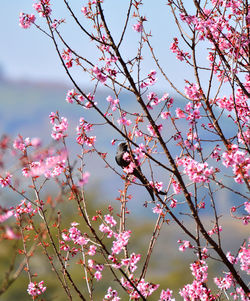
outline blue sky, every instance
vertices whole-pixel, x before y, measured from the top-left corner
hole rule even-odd
[[[1,36],[2,43],[0,54],[0,64],[5,74],[9,78],[41,81],[66,81],[66,76],[63,70],[50,39],[36,29],[34,26],[25,30],[18,26],[18,18],[19,12],[34,13],[32,6],[34,1],[30,0],[20,1],[21,0],[4,1],[3,8],[0,13],[0,25],[2,29]],[[152,41],[154,42],[156,53],[165,69],[175,82],[183,85],[183,80],[176,71],[178,67],[182,74],[185,69],[184,64],[178,63],[174,54],[170,53],[169,47],[173,37],[177,35],[176,30],[170,10],[165,1],[158,1],[157,6],[155,1],[145,0],[143,8],[144,14],[148,20],[145,24],[147,28],[151,27],[153,36]],[[52,18],[66,18],[66,23],[61,30],[66,38],[81,54],[87,57],[94,58],[93,54],[95,51],[94,45],[82,34],[72,22],[70,16],[66,10],[63,1],[51,1],[53,12]],[[106,0],[105,2],[104,9],[107,16],[107,21],[114,35],[118,37],[121,31],[127,9],[128,1]],[[132,24],[137,23],[134,18],[130,25],[123,49],[126,54],[136,54],[137,44],[140,35],[132,30]],[[77,13],[84,25],[86,22],[80,12],[82,5],[88,1],[69,1]],[[145,72],[155,68],[150,61],[150,55],[145,53]],[[45,28],[45,24],[41,23],[42,19],[37,16],[37,22]],[[186,77],[189,78],[188,72]]]

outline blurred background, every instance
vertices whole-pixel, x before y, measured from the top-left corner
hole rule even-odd
[[[0,138],[3,134],[7,134],[14,138],[20,134],[24,137],[41,137],[44,145],[51,141],[50,137],[51,127],[49,123],[49,114],[58,110],[61,116],[67,117],[70,125],[68,145],[73,159],[75,155],[80,150],[74,142],[75,129],[79,119],[86,113],[80,111],[78,106],[68,104],[65,100],[66,93],[72,86],[65,73],[50,39],[33,26],[26,30],[19,27],[19,12],[34,13],[32,0],[13,0],[2,3],[2,8],[0,12],[1,43],[0,56]],[[192,280],[191,273],[187,273],[189,264],[195,258],[191,251],[179,254],[177,240],[185,238],[174,224],[165,225],[162,230],[162,238],[158,243],[151,261],[151,268],[147,278],[154,283],[160,283],[162,288],[169,288],[175,291],[175,300],[181,300],[178,296],[178,289]],[[154,1],[146,0],[143,9],[148,20],[144,25],[152,29],[152,42],[156,47],[156,52],[171,79],[178,87],[183,87],[185,77],[191,81],[193,76],[191,70],[186,68],[184,64],[177,62],[174,55],[168,50],[173,37],[177,36],[176,27],[169,9],[164,0],[155,5]],[[111,203],[114,207],[119,208],[119,202],[115,201],[119,194],[118,189],[122,189],[122,180],[109,169],[105,168],[104,163],[97,157],[91,155],[87,157],[86,168],[91,175],[87,189],[88,197],[92,214],[101,207],[106,208]],[[128,206],[132,209],[128,224],[131,228],[136,229],[129,246],[136,252],[145,253],[157,217],[153,214],[151,209],[143,207],[144,199],[148,198],[147,191],[139,187],[133,186],[130,191],[135,195]],[[95,51],[88,38],[84,37],[73,22],[62,1],[52,1],[53,18],[66,18],[66,24],[62,26],[62,31],[69,44],[76,48],[86,57],[95,60]],[[119,35],[122,27],[128,1],[105,0],[104,12],[115,37]],[[44,258],[36,257],[31,261],[35,268],[46,279],[47,290],[44,296],[45,300],[64,300],[51,271]],[[223,223],[225,234],[223,242],[225,249],[234,250],[243,240],[247,235],[246,228],[240,224],[224,219]],[[26,289],[28,282],[27,274],[23,272],[6,293],[0,296],[0,301],[28,300]],[[111,139],[117,138],[112,131],[100,126],[98,134],[97,148],[103,152],[108,152],[108,160],[114,166],[115,147],[111,146]],[[5,242],[1,240],[0,257],[0,281],[3,281],[7,267],[12,260],[9,255],[11,249],[18,247],[11,241]],[[129,28],[126,38],[130,43],[125,43],[123,50],[128,54],[136,53],[138,38],[138,34]],[[1,193],[0,206],[13,206],[20,200],[14,196]],[[82,88],[87,91],[91,89],[91,83],[76,69],[73,74]],[[156,88],[160,93],[167,92],[173,97],[177,97],[169,85],[159,79]],[[65,213],[65,222],[69,224],[72,220],[73,209],[67,204],[61,206]],[[151,64],[151,59],[149,53],[145,58],[142,70],[146,75],[154,68]],[[81,18],[80,10],[85,1],[69,1],[76,14]],[[95,98],[99,102],[105,99],[111,93],[101,88]],[[230,194],[222,193],[220,199],[220,208],[232,200]],[[209,268],[209,282],[220,268],[218,264],[211,264]],[[109,284],[104,282],[102,287],[97,290],[100,300]],[[132,102],[127,94],[121,94],[120,98]],[[45,24],[37,17],[37,22],[44,28]],[[78,275],[79,271],[76,267],[73,275]],[[205,50],[201,50],[201,59],[205,54]],[[209,224],[210,219],[209,214],[205,218]],[[134,18],[130,26],[137,22]],[[45,193],[54,195],[50,190]],[[148,300],[157,300],[156,296]],[[231,233],[236,233],[233,238]]]

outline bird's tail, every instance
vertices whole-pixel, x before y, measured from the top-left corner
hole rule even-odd
[[[146,178],[140,171],[141,170],[135,169],[134,168],[133,175],[138,178],[145,187],[149,193],[151,197],[153,202],[155,202],[154,191],[150,184]]]

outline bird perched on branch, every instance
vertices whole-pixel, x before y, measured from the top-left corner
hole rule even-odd
[[[139,164],[132,154],[132,158],[130,153],[130,151],[129,153],[127,142],[123,142],[118,145],[118,147],[115,159],[118,165],[124,169],[126,169],[125,171],[129,174],[133,175],[140,180],[143,185],[145,186],[149,193],[153,201],[155,201],[154,196],[154,192],[152,187],[144,175],[143,175],[140,167]]]

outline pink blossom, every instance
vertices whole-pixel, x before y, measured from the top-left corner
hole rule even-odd
[[[179,251],[183,252],[184,251],[188,248],[193,248],[193,247],[189,241],[183,240],[184,241],[180,240],[179,239],[178,243],[182,243],[183,244],[179,246]]]
[[[154,181],[156,182],[149,181],[151,182],[149,182],[151,186],[157,190],[159,193],[161,191],[163,187],[163,183],[161,182]]]
[[[63,117],[61,117],[61,121],[58,117],[57,119],[58,123],[54,123],[56,122],[54,120],[51,136],[53,139],[58,141],[62,139],[67,136],[65,133],[68,127],[68,123],[67,118]],[[50,119],[53,120],[51,116],[53,115],[50,115]],[[53,111],[52,113],[54,114]]]
[[[42,175],[46,177],[47,178],[56,177],[58,176],[64,171],[67,153],[63,150],[62,149],[61,154],[54,156],[45,157],[40,159],[40,161],[35,161],[30,163],[28,167],[24,167],[22,171],[23,175],[26,177],[37,177]]]
[[[174,300],[176,299],[172,298],[172,292],[173,294],[172,290],[166,289],[168,290],[162,290],[161,293],[159,301],[176,301]]]
[[[0,175],[0,184],[2,187],[6,187],[10,185],[11,184],[11,180],[12,176],[11,174],[7,173],[5,177],[1,177]]]
[[[14,140],[13,145],[14,149],[17,149],[23,152],[24,152],[24,151],[26,147],[25,141],[24,140],[22,136],[20,135]]]
[[[113,232],[110,228],[109,226],[104,226],[106,225],[102,224],[99,226],[99,230],[104,233],[108,234],[107,237],[110,238],[113,236]]]
[[[58,19],[60,20],[54,19],[51,25],[52,28],[56,29],[60,24],[65,22],[65,19]]]
[[[90,245],[88,252],[88,255],[93,256],[96,254],[96,249],[98,248],[94,245]]]
[[[115,111],[117,107],[115,106],[119,103],[119,99],[114,99],[110,96],[109,96],[105,99],[111,104],[112,107],[112,111]]]
[[[215,284],[217,285],[219,289],[224,290],[224,289],[227,290],[232,286],[234,282],[233,279],[232,275],[229,272],[224,278],[220,277],[222,278],[215,277],[214,280]]]
[[[209,168],[207,163],[199,163],[189,157],[186,157],[182,159],[178,159],[177,162],[179,166],[182,165],[184,166],[184,173],[187,174],[190,180],[197,183],[203,182],[205,183],[210,182],[209,177],[214,174],[214,170],[213,167]]]
[[[142,22],[141,21],[133,25],[133,29],[137,32],[142,32],[143,28]]]
[[[249,202],[245,202],[244,204],[245,208],[244,208],[250,215],[250,200]]]
[[[155,84],[157,80],[156,76],[156,72],[155,70],[151,70],[147,77],[147,80],[143,81],[140,86],[142,87],[140,88],[145,88],[145,87],[154,85]]]
[[[161,118],[164,119],[168,119],[169,116],[171,116],[170,112],[166,111],[162,112],[161,113]]]
[[[107,293],[104,297],[104,300],[102,301],[117,301],[121,300],[118,296],[118,294],[116,290],[113,290],[110,286],[107,291]]]
[[[31,145],[36,148],[40,147],[41,145],[41,139],[36,137],[35,137],[31,139]]]
[[[240,267],[242,271],[246,271],[246,272],[249,276],[250,272],[250,248],[242,247],[241,248],[239,252],[238,257],[238,258],[240,261]]]
[[[109,213],[108,215],[105,215],[104,218],[107,224],[108,224],[112,227],[116,225],[117,223],[113,217],[113,215],[112,217]]]
[[[157,204],[153,209],[153,213],[160,214],[162,214],[163,211],[159,204]]]
[[[2,223],[8,219],[12,216],[13,216],[13,211],[11,210],[9,210],[4,213],[5,214],[0,215],[0,223]]]
[[[130,237],[131,231],[125,231],[118,234],[114,234],[116,240],[113,241],[113,245],[111,249],[112,250],[112,254],[119,254],[122,250],[128,243]]]
[[[96,271],[94,275],[95,279],[98,281],[100,281],[102,277],[102,275],[100,271]]]
[[[19,15],[19,26],[25,29],[29,28],[30,27],[32,23],[34,23],[36,18],[35,17],[33,14],[26,14],[21,12]]]
[[[90,173],[88,172],[84,172],[82,175],[82,176],[78,183],[80,185],[78,186],[83,186],[87,184],[90,176]]]
[[[132,161],[131,161],[128,166],[123,168],[123,171],[127,173],[128,174],[133,174],[134,169],[136,168],[136,164]]]
[[[231,149],[227,151],[222,154],[223,161],[222,162],[227,168],[231,167],[233,172],[235,176],[234,177],[235,181],[240,184],[244,182],[243,179],[245,178],[246,180],[250,178],[250,176],[248,172],[250,168],[250,159],[247,155],[247,152],[239,151],[237,145],[231,145]]]
[[[63,51],[62,56],[63,60],[67,62],[64,64],[68,67],[66,68],[69,68],[73,66],[72,52],[71,51],[68,47],[67,49]],[[67,96],[66,99],[67,101]]]
[[[85,121],[84,118],[80,118],[80,123],[77,127],[76,129],[77,131],[77,139],[76,137],[77,143],[79,143],[81,145],[85,144],[87,146],[93,146],[96,140],[96,136],[87,136],[87,134],[85,134],[91,130],[93,125]]]
[[[190,54],[187,52],[182,51],[184,50],[180,50],[179,45],[178,46],[179,42],[178,40],[175,36],[173,44],[172,42],[170,48],[170,50],[174,53],[176,54],[176,58],[181,61],[186,60],[191,58]]]
[[[230,263],[235,264],[236,264],[238,259],[231,254],[231,252],[227,252],[226,257],[227,255],[227,259],[228,259]]]
[[[130,126],[132,124],[131,120],[127,120],[125,116],[127,115],[125,114],[123,114],[122,117],[120,117],[117,121],[117,122],[120,126],[122,124],[126,126]]]
[[[156,135],[156,133],[152,125],[150,124],[151,125],[147,125],[147,128],[151,135],[155,137]],[[157,126],[159,133],[161,131],[163,127],[161,123],[160,125]]]
[[[186,117],[182,109],[178,108],[175,110],[177,118],[185,118]]]
[[[72,104],[74,100],[75,96],[76,96],[79,94],[73,89],[69,90],[68,90],[66,97],[66,100],[67,102]]]
[[[21,238],[20,235],[16,234],[13,230],[13,229],[8,226],[5,228],[5,235],[4,235],[7,239],[12,240],[20,239]]]
[[[182,190],[180,184],[172,178],[171,182],[173,187],[173,189],[175,194],[179,194],[181,191]]]
[[[102,83],[105,83],[107,79],[107,76],[102,72],[104,71],[102,71],[96,66],[94,66],[92,70],[93,74],[95,74],[96,78]]]
[[[42,0],[38,2],[33,4],[33,8],[37,11],[40,17],[45,17],[50,15],[51,14],[50,1],[51,0]]]
[[[33,296],[34,297],[38,296],[45,292],[46,288],[44,285],[44,281],[40,281],[39,283],[33,282],[35,283],[31,282],[29,283],[27,291],[29,295]]]
[[[198,85],[196,84],[190,84],[189,86],[185,86],[184,91],[185,89],[185,94],[192,100],[197,101],[201,99],[202,97],[202,91],[200,90]]]
[[[172,199],[170,205],[171,208],[175,208],[177,204],[177,201],[174,199]]]

